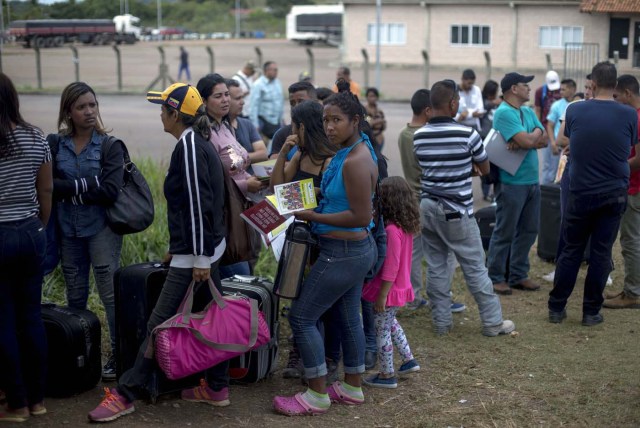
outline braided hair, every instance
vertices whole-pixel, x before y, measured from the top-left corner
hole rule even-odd
[[[358,129],[360,132],[363,128],[364,119],[366,115],[364,109],[357,96],[350,92],[350,83],[342,78],[335,82],[339,92],[332,95],[324,101],[324,106],[334,105],[340,109],[343,114],[345,114],[350,121],[356,116],[360,117]]]

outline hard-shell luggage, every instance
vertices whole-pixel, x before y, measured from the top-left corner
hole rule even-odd
[[[116,365],[117,379],[119,379],[125,371],[133,366],[140,347],[147,335],[147,323],[154,307],[159,297],[170,267],[157,262],[136,264],[121,268],[114,273],[115,310],[116,314]],[[150,400],[154,403],[159,395],[180,391],[186,388],[196,386],[203,375],[197,375],[174,381],[168,379],[158,367],[152,375],[146,387]]]
[[[266,279],[252,276],[236,275],[222,280],[222,290],[224,295],[241,294],[258,301],[259,309],[263,312],[272,337],[268,343],[231,360],[229,373],[232,381],[242,383],[253,383],[265,378],[275,371],[277,365],[278,355],[279,323],[279,299],[273,292],[273,284]]]
[[[492,205],[483,208],[475,212],[474,216],[478,224],[482,241],[483,248],[488,252],[489,245],[493,231],[495,227],[496,221],[496,205]]]
[[[558,247],[559,238],[561,231],[561,215],[560,196],[561,190],[558,184],[540,185],[541,198],[540,207],[540,219],[537,246],[537,254],[541,259],[552,262],[556,260]],[[584,256],[584,260],[589,260],[590,244],[587,244]]]
[[[101,327],[98,317],[91,311],[62,307],[52,304],[42,304],[42,317],[47,337],[48,347],[48,366],[46,386],[46,395],[50,397],[66,397],[86,391],[96,386],[100,380],[102,367],[101,358]]]

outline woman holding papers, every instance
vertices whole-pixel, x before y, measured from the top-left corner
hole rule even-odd
[[[296,212],[296,218],[310,222],[319,242],[319,257],[306,277],[299,298],[293,302],[289,316],[295,339],[301,353],[304,370],[309,386],[306,392],[285,397],[277,396],[273,400],[275,411],[288,415],[311,415],[327,413],[332,402],[351,405],[363,404],[364,400],[361,384],[361,375],[365,370],[365,338],[359,312],[362,286],[366,274],[372,266],[376,255],[375,244],[369,230],[372,225],[372,197],[378,177],[377,160],[368,137],[361,133],[362,108],[357,98],[349,92],[349,82],[338,80],[339,93],[331,96],[325,103],[323,114],[324,129],[329,141],[339,149],[323,174],[321,185],[322,198],[317,209]],[[330,308],[334,308],[336,323],[341,332],[345,378],[344,382],[335,381],[327,388],[326,381],[327,370],[322,336],[317,326],[318,319]]]
[[[279,154],[271,176],[271,186],[289,182],[312,178],[315,186],[319,191],[323,173],[327,168],[336,150],[325,134],[322,120],[323,108],[317,101],[307,100],[296,106],[292,111],[292,135],[288,136]],[[297,146],[299,149],[287,164],[287,157],[292,148]]]
[[[267,186],[256,177],[249,174],[246,169],[250,166],[250,160],[247,150],[236,140],[233,129],[229,122],[228,117],[230,105],[230,97],[225,78],[216,73],[206,75],[198,81],[197,89],[203,99],[207,114],[212,123],[210,141],[218,153],[224,168],[247,198],[257,201],[262,198],[257,193]],[[236,274],[243,275],[250,275],[250,269],[248,261],[220,267],[221,278],[226,278]]]

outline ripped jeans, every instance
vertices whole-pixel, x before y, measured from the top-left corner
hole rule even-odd
[[[92,265],[97,290],[104,306],[110,334],[112,352],[115,353],[115,306],[113,276],[118,267],[122,245],[122,236],[115,234],[108,226],[92,237],[61,237],[61,264],[66,286],[66,295],[69,308],[86,309],[89,295],[89,269]]]

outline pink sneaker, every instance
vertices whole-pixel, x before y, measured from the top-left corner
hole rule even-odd
[[[230,406],[229,395],[229,389],[226,387],[219,391],[215,391],[211,389],[205,379],[200,379],[200,385],[194,388],[183,390],[180,397],[185,401],[206,403],[218,407]]]
[[[119,394],[115,388],[111,389],[104,387],[105,396],[100,404],[92,411],[88,415],[89,420],[95,422],[106,422],[114,420],[120,417],[134,412],[135,410],[133,403],[128,402],[126,398]]]

